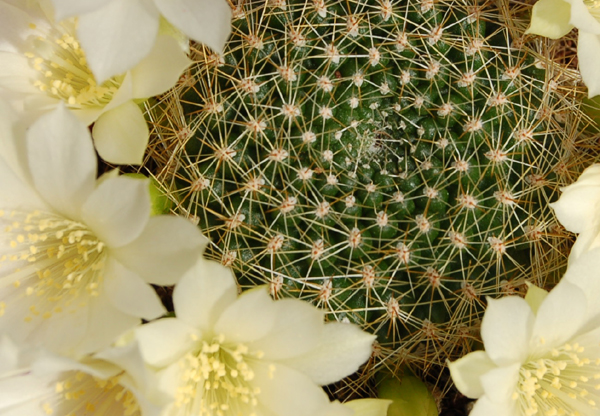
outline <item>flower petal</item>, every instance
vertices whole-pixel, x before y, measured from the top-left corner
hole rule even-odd
[[[27,142],[29,165],[33,182],[37,190],[43,198],[59,212],[68,217],[74,219],[79,218],[79,211],[82,204],[94,188],[97,161],[88,130],[83,124],[61,104],[57,109],[43,116],[34,123],[27,132]]]
[[[126,371],[135,381],[135,386],[144,390],[149,377],[148,371],[143,360],[139,346],[137,342],[132,342],[127,345],[105,349],[93,355],[94,358],[106,361],[111,363]]]
[[[206,246],[207,240],[193,224],[184,218],[165,215],[150,218],[146,227],[140,236],[129,244],[110,251],[124,265],[150,283],[160,285],[172,285],[178,282],[182,275],[194,265]]]
[[[149,135],[149,130],[145,119],[141,110],[136,103],[131,100],[111,110],[104,113],[98,118],[93,127],[92,134],[97,151],[102,158],[110,163],[119,164],[134,164],[138,165],[142,164],[145,150],[148,143]]]
[[[159,14],[152,2],[144,0],[129,0],[127,1],[112,1],[103,7],[80,16],[78,20],[78,37],[85,52],[88,64],[99,84],[116,75],[124,73],[140,62],[142,58],[150,52],[155,41],[159,26]]]
[[[193,347],[199,337],[199,331],[176,318],[164,318],[135,328],[135,334],[145,361],[152,366],[157,367],[163,367],[172,364]]]
[[[490,401],[488,397],[483,396],[476,402],[473,408],[469,414],[469,416],[515,416],[515,406],[516,402],[508,403],[504,403],[500,404]]]
[[[570,24],[578,28],[580,33],[584,32],[599,35],[600,33],[600,22],[592,14],[583,0],[564,0],[571,4]],[[582,58],[580,54],[578,58]]]
[[[217,52],[222,53],[225,43],[231,32],[231,20],[232,14],[230,6],[226,1],[220,0],[153,0],[163,16],[172,24],[183,32],[190,38],[198,42],[203,43]]]
[[[453,362],[448,362],[448,366],[453,381],[458,390],[464,395],[473,399],[481,397],[484,393],[480,378],[481,376],[492,369],[497,367],[484,351],[476,351],[470,353],[459,359]]]
[[[187,324],[205,331],[212,329],[216,321],[225,309],[237,299],[237,289],[234,277],[231,270],[214,261],[207,260],[200,256],[197,263],[184,275],[176,286],[172,295],[176,316]]]
[[[304,355],[284,360],[282,362],[309,375],[313,381],[321,385],[325,385],[339,380],[355,372],[371,356],[373,343],[375,336],[362,331],[357,325],[333,322],[325,324],[321,342],[315,349]]]
[[[260,388],[261,393],[257,397],[260,403],[276,415],[295,416],[317,415],[322,408],[329,406],[329,400],[324,391],[305,375],[284,365],[275,364],[272,368],[263,362],[253,365],[255,376],[253,383]]]
[[[316,348],[323,334],[324,318],[322,311],[305,302],[294,299],[283,299],[274,303],[277,309],[275,322],[273,327],[266,337],[257,340],[250,345],[251,350],[260,350],[268,360],[281,360],[304,354]]]
[[[92,12],[104,6],[112,0],[51,0],[54,7],[55,15],[57,22],[67,18],[87,13]]]
[[[487,397],[491,401],[500,405],[513,402],[512,395],[517,385],[521,363],[515,363],[510,365],[492,369],[481,376],[480,380],[485,393],[483,397]]]
[[[600,164],[595,164],[585,169],[575,183],[561,189],[562,193],[558,201],[551,204],[559,221],[567,230],[577,233],[581,233],[587,229],[596,217],[597,208],[600,203]]]
[[[580,30],[579,33],[577,49],[578,55],[579,68],[584,82],[588,89],[588,97],[593,97],[600,94],[600,75],[597,70],[600,66],[600,35],[587,33]]]
[[[565,35],[573,29],[573,26],[569,23],[571,15],[571,5],[563,0],[539,0],[534,5],[532,11],[531,24],[526,32],[543,36],[553,39],[557,39]]]
[[[36,78],[37,76],[36,72],[30,67],[28,59],[24,55],[10,52],[0,51],[0,62],[3,62],[0,66],[0,88],[3,88],[7,90],[25,94],[40,94],[41,92],[33,86],[31,80]]]
[[[600,280],[598,277],[598,270],[600,270],[600,248],[595,249],[584,253],[574,262],[570,263],[564,276],[561,282],[567,282],[576,286],[582,291],[587,298],[587,316],[586,320],[595,319],[600,319],[600,304],[597,300],[597,293],[600,293]]]
[[[524,299],[517,297],[505,297],[497,300],[488,298],[488,305],[483,318],[481,328],[481,334],[487,354],[496,365],[503,366],[522,361],[527,357],[531,330],[533,326],[534,316],[531,309]]]
[[[531,341],[532,343],[531,348],[537,348],[536,351],[550,349],[565,342],[583,326],[586,317],[587,305],[587,300],[585,295],[581,289],[575,285],[563,279],[548,295],[541,304],[537,313],[533,327]]]
[[[181,49],[177,40],[169,36],[159,35],[151,52],[137,65],[131,70],[133,85],[133,98],[145,98],[160,95],[175,85],[182,73],[192,62]]]
[[[155,291],[145,281],[116,261],[112,260],[107,268],[104,278],[104,288],[110,301],[113,306],[123,312],[135,317],[140,317],[147,320],[155,319],[163,315],[166,311]]]
[[[346,402],[342,405],[344,406],[353,410],[354,410],[354,416],[386,416],[388,411],[389,406],[392,404],[392,400],[388,400],[371,398],[365,399],[357,399]]]
[[[130,243],[139,236],[147,224],[150,217],[150,210],[151,204],[147,179],[141,179],[124,176],[119,176],[103,180],[90,195],[83,205],[81,211],[81,216],[84,222],[104,244],[111,248],[125,245]]]
[[[534,314],[537,315],[538,310],[543,300],[547,297],[548,293],[547,291],[527,282],[528,289],[525,298],[526,301],[529,306]]]
[[[258,287],[245,292],[234,302],[225,309],[215,324],[214,331],[217,334],[224,334],[228,342],[237,342],[244,343],[253,341],[262,338],[270,332],[274,325],[277,308],[264,287]]]

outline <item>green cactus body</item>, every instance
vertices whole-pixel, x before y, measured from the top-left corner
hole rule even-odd
[[[200,227],[213,243],[209,254],[233,268],[242,288],[268,283],[274,297],[299,297],[324,307],[329,319],[354,321],[376,333],[382,346],[422,354],[430,364],[461,353],[464,343],[482,315],[486,297],[509,293],[530,273],[533,247],[553,233],[556,223],[547,204],[554,198],[564,166],[563,131],[564,108],[573,108],[560,90],[559,72],[515,40],[497,8],[465,1],[401,0],[299,1],[246,2],[235,9],[233,34],[222,56],[205,53],[181,87],[170,117],[184,119],[189,130],[176,153],[175,171],[163,182],[173,189],[183,212],[197,217]]]

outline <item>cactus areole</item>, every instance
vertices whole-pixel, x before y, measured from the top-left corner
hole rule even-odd
[[[170,186],[175,188],[183,211],[196,217],[202,230],[213,242],[211,254],[234,270],[242,288],[269,283],[273,297],[299,297],[321,305],[331,319],[355,321],[378,335],[381,345],[419,350],[435,361],[456,354],[457,339],[473,332],[483,312],[486,297],[509,293],[513,281],[529,272],[534,244],[555,222],[547,205],[558,183],[564,114],[553,69],[507,27],[497,6],[469,1],[322,0],[278,1],[241,3],[234,10],[233,33],[222,56],[201,49],[198,63],[183,80],[171,118],[182,118],[187,126],[178,133],[181,146]]]

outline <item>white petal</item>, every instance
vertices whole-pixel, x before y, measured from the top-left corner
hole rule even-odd
[[[487,354],[498,366],[502,366],[523,361],[528,354],[529,341],[534,318],[533,312],[524,299],[516,297],[506,297],[498,300],[488,299],[488,305],[483,318],[481,328],[481,334]]]
[[[526,301],[529,306],[534,314],[534,315],[538,315],[537,314],[539,307],[545,298],[547,297],[548,293],[547,291],[527,282],[528,289],[525,298]]]
[[[34,87],[31,80],[37,78],[37,73],[30,67],[28,59],[24,55],[10,52],[0,51],[0,62],[3,62],[0,66],[0,88],[4,88],[8,90],[23,94],[43,94],[40,90]]]
[[[181,320],[194,327],[199,328],[203,331],[208,331],[212,329],[215,323],[224,310],[237,299],[237,289],[234,276],[230,269],[214,261],[207,260],[199,256],[197,263],[184,275],[175,287],[172,297],[176,315]]]
[[[596,164],[585,169],[576,182],[562,189],[562,193],[558,201],[549,205],[554,209],[557,217],[563,226],[568,230],[577,233],[585,231],[596,218],[597,208],[600,203],[600,165]]]
[[[78,218],[81,205],[93,189],[96,176],[96,157],[87,127],[68,111],[64,106],[60,105],[57,109],[43,116],[32,125],[27,133],[27,145],[29,157],[29,165],[34,185],[43,198],[59,212],[73,219]]]
[[[111,363],[126,371],[131,378],[135,381],[135,386],[141,389],[145,388],[150,376],[143,360],[139,346],[137,342],[133,342],[124,346],[105,349],[94,355],[95,359],[103,360]]]
[[[355,411],[353,416],[386,416],[389,408],[390,404],[392,404],[392,400],[377,399],[371,398],[366,399],[358,399],[347,401],[343,405]]]
[[[81,211],[81,216],[84,222],[104,244],[111,248],[125,245],[130,243],[139,236],[147,224],[150,217],[150,209],[151,205],[147,180],[123,176],[119,176],[103,180],[90,195],[83,205]]]
[[[94,11],[104,6],[112,0],[51,0],[54,7],[55,15],[57,21]]]
[[[135,317],[140,317],[147,320],[155,319],[163,315],[166,311],[155,291],[142,279],[139,276],[127,269],[116,261],[112,260],[107,268],[104,278],[104,288],[109,299],[113,306],[123,312]]]
[[[321,409],[329,405],[329,400],[323,390],[318,386],[307,376],[295,370],[279,364],[274,364],[274,368],[269,369],[267,364],[262,363],[253,365],[255,376],[253,383],[260,388],[261,392],[258,396],[259,403],[268,409],[276,415],[295,416],[304,416],[318,414]]]
[[[224,334],[228,342],[250,342],[261,338],[268,334],[273,327],[277,310],[272,299],[268,295],[267,290],[263,287],[259,287],[244,292],[238,299],[227,307],[215,323],[214,330],[216,334]]]
[[[277,360],[286,359],[306,353],[316,348],[323,334],[324,328],[324,317],[322,311],[306,302],[293,299],[284,299],[275,302],[276,310],[276,319],[272,330],[264,337],[250,344],[250,349],[262,351],[267,360]]]
[[[138,238],[128,245],[114,249],[110,252],[115,255],[118,260],[149,283],[160,285],[172,285],[178,282],[182,275],[194,265],[206,246],[207,240],[193,224],[184,218],[164,215],[150,218],[146,228]]]
[[[571,17],[570,24],[578,28],[580,33],[584,32],[597,35],[600,34],[600,23],[590,12],[587,6],[583,0],[564,0],[571,4]]]
[[[476,351],[470,353],[463,357],[453,362],[448,362],[448,366],[453,381],[458,390],[464,395],[473,399],[481,397],[484,393],[483,388],[481,384],[480,377],[487,372],[497,367],[484,351]]]
[[[0,338],[0,379],[5,373],[16,370],[18,368],[19,360],[19,348],[7,335],[2,335]]]
[[[30,373],[11,376],[6,375],[0,379],[0,414],[14,416],[41,416],[40,399],[49,392],[48,386],[53,384],[56,378],[56,375],[41,377],[36,377]]]
[[[580,233],[571,249],[569,256],[568,263],[572,264],[577,261],[585,253],[600,248],[600,221],[598,221],[594,224],[591,224],[586,230]]]
[[[196,329],[175,318],[165,318],[137,327],[135,332],[141,351],[145,361],[152,366],[157,367],[162,367],[167,366],[173,363],[194,346],[199,338],[200,334]]]
[[[357,326],[352,324],[334,322],[325,324],[321,342],[314,350],[301,356],[281,361],[282,362],[308,375],[315,382],[321,385],[325,385],[339,380],[357,371],[360,365],[364,364],[371,355],[373,342],[376,337],[363,331]]]
[[[87,58],[88,64],[99,84],[116,75],[124,73],[140,62],[142,58],[148,54],[152,48],[159,28],[159,14],[152,2],[144,0],[130,0],[126,1],[113,1],[101,8],[93,12],[87,13],[79,17],[77,33]]]
[[[541,350],[550,349],[562,344],[571,338],[571,336],[581,328],[586,317],[587,305],[586,297],[582,290],[576,286],[563,279],[557,286],[552,289],[540,306],[536,317],[532,332],[531,342],[532,342],[531,348],[537,347]]]
[[[562,281],[568,282],[576,286],[583,291],[587,298],[587,316],[586,320],[592,319],[596,319],[600,317],[600,302],[597,301],[597,293],[600,293],[600,280],[599,276],[600,264],[600,248],[595,249],[584,253],[575,261],[570,263],[564,276]]]
[[[159,95],[163,93],[174,86],[183,72],[192,62],[181,49],[176,39],[165,35],[158,36],[155,44],[150,54],[131,70],[133,86],[133,98],[145,98]]]
[[[562,0],[539,0],[534,5],[532,11],[531,24],[525,33],[531,33],[547,37],[553,39],[557,39],[565,35],[573,29],[573,26],[569,23],[571,15],[571,8],[570,4]]]
[[[513,416],[519,413],[516,413],[515,406],[516,402],[514,401],[502,403],[502,404],[491,402],[488,397],[483,396],[476,402],[473,408],[469,414],[469,416]]]
[[[97,151],[102,158],[110,163],[117,164],[142,164],[145,150],[148,143],[149,135],[149,130],[145,119],[141,110],[136,103],[131,100],[111,110],[104,113],[98,118],[93,127],[92,134]]]
[[[229,4],[223,0],[154,0],[156,5],[164,17],[172,24],[183,32],[190,38],[206,45],[216,51],[222,53],[225,43],[231,32],[231,21],[232,13]]]
[[[491,370],[482,375],[480,379],[485,393],[483,397],[487,397],[491,401],[498,404],[508,403],[513,401],[512,396],[516,388],[519,377],[520,363],[516,363],[508,366],[500,367]]]
[[[577,49],[578,53],[579,68],[584,82],[588,89],[588,97],[593,97],[600,94],[600,75],[597,70],[600,66],[600,35],[587,33],[580,30],[579,33]]]

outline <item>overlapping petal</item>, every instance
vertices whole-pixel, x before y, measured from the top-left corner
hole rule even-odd
[[[485,393],[481,384],[481,376],[492,369],[497,367],[494,363],[484,351],[476,351],[465,356],[453,362],[448,364],[449,369],[454,383],[458,390],[464,395],[470,398],[479,398]]]
[[[569,23],[571,18],[571,8],[570,4],[562,0],[539,0],[533,5],[532,13],[531,24],[526,33],[531,33],[541,35],[553,39],[557,39],[565,35],[572,30],[574,26]]]

